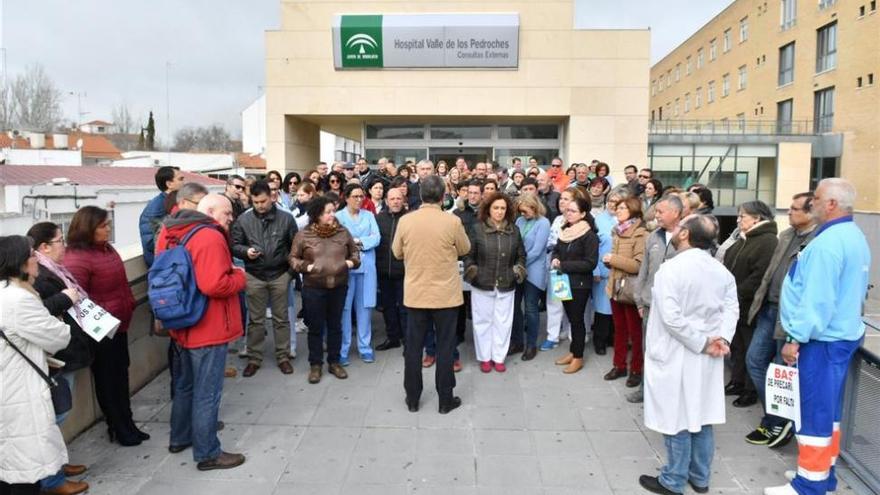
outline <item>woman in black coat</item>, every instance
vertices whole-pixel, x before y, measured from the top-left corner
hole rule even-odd
[[[747,372],[745,360],[755,327],[748,324],[748,315],[754,296],[768,267],[778,241],[777,234],[777,226],[770,208],[762,201],[749,201],[739,206],[738,225],[740,231],[738,239],[728,248],[724,255],[724,265],[734,276],[736,282],[740,311],[736,332],[731,343],[731,380],[725,388],[726,395],[740,395],[732,404],[737,407],[749,407],[757,402],[756,389]]]
[[[565,219],[556,245],[551,256],[551,269],[559,271],[568,275],[573,299],[563,302],[563,306],[571,325],[571,337],[570,352],[555,362],[559,365],[567,365],[563,373],[575,373],[583,367],[583,357],[586,335],[586,324],[584,317],[586,305],[590,298],[593,281],[593,273],[598,261],[599,238],[596,233],[596,227],[590,211],[591,207],[590,203],[582,197],[576,197],[569,204],[565,211],[561,212]]]

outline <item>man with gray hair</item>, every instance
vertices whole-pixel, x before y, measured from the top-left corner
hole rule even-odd
[[[871,255],[865,236],[852,219],[856,192],[854,186],[843,178],[822,179],[815,191],[811,209],[820,226],[812,242],[802,251],[784,278],[780,299],[780,320],[786,335],[781,355],[787,365],[797,364],[800,387],[800,421],[796,433],[799,451],[796,472],[789,473],[790,484],[764,489],[765,495],[820,494],[834,492],[837,487],[835,464],[840,452],[840,426],[844,388],[850,361],[863,342],[866,327],[862,319],[864,300],[867,292]]]
[[[444,181],[439,176],[429,175],[421,179],[421,208],[402,217],[392,243],[393,255],[404,262],[404,304],[407,308],[408,336],[405,345],[405,375],[406,405],[411,412],[417,412],[422,388],[422,368],[421,359],[426,333],[432,325],[436,333],[437,351],[435,378],[439,401],[439,413],[445,414],[460,406],[461,399],[453,395],[455,380],[453,368],[453,351],[456,345],[456,320],[458,309],[463,303],[461,279],[458,268],[458,259],[470,252],[470,243],[461,220],[442,211],[441,204],[445,191]]]
[[[657,271],[653,280],[653,300],[648,321],[645,352],[644,389],[644,415],[646,427],[663,434],[667,453],[667,462],[662,468],[659,476],[642,475],[639,479],[640,486],[652,492],[667,495],[682,494],[688,483],[697,494],[708,492],[714,448],[713,425],[725,423],[724,378],[724,356],[730,352],[729,343],[734,334],[739,314],[739,304],[735,279],[724,266],[706,251],[715,244],[718,227],[713,216],[691,215],[682,220],[671,233],[671,243],[678,253]]]
[[[197,209],[199,203],[209,192],[206,187],[201,184],[194,182],[186,182],[176,193],[176,204],[179,209]]]
[[[635,295],[635,301],[642,320],[643,330],[643,342],[645,337],[644,332],[647,327],[652,299],[652,291],[655,275],[662,264],[676,255],[676,251],[671,245],[673,233],[678,226],[683,209],[681,199],[674,193],[661,198],[655,205],[655,217],[659,226],[649,237],[646,242],[644,258],[641,264],[637,280]],[[644,381],[636,391],[632,392],[626,396],[627,401],[633,403],[641,403],[643,399]]]
[[[422,201],[420,191],[422,181],[429,176],[433,175],[435,170],[433,162],[429,160],[420,160],[415,166],[417,177],[417,181],[408,185],[408,203],[411,209],[416,209],[421,205]]]

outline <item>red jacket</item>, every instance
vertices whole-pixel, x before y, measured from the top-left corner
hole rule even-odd
[[[68,248],[63,259],[63,263],[92,300],[121,321],[118,332],[126,332],[130,325],[135,307],[135,300],[130,288],[123,261],[115,249],[108,243],[96,245],[84,249]]]
[[[227,237],[213,219],[201,213],[191,210],[182,210],[165,220],[156,242],[156,255],[168,248],[169,238],[181,239],[194,227],[199,224],[211,224],[216,228],[205,228],[195,234],[185,246],[192,258],[196,282],[200,291],[209,298],[204,317],[194,326],[184,330],[171,331],[171,336],[182,348],[193,349],[229,343],[243,335],[239,297],[239,293],[246,288],[246,277],[243,270],[234,268],[231,256]]]

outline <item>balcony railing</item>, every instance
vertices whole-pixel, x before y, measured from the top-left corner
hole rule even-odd
[[[812,135],[816,134],[813,120],[798,120],[781,122],[773,120],[674,120],[653,120],[649,122],[649,133],[653,134],[710,135]]]

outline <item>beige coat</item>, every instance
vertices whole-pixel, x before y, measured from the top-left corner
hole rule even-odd
[[[638,275],[644,256],[646,242],[648,235],[643,222],[639,221],[622,234],[618,234],[616,227],[613,231],[613,241],[610,259],[608,265],[611,269],[606,287],[606,294],[613,299],[613,293],[616,281],[632,275]]]
[[[459,273],[458,258],[469,253],[470,243],[461,220],[456,216],[443,212],[438,204],[423,204],[419,209],[402,217],[392,244],[393,255],[403,261],[405,268],[404,293],[404,305],[411,308],[430,309],[452,308],[463,304],[461,277]]]

